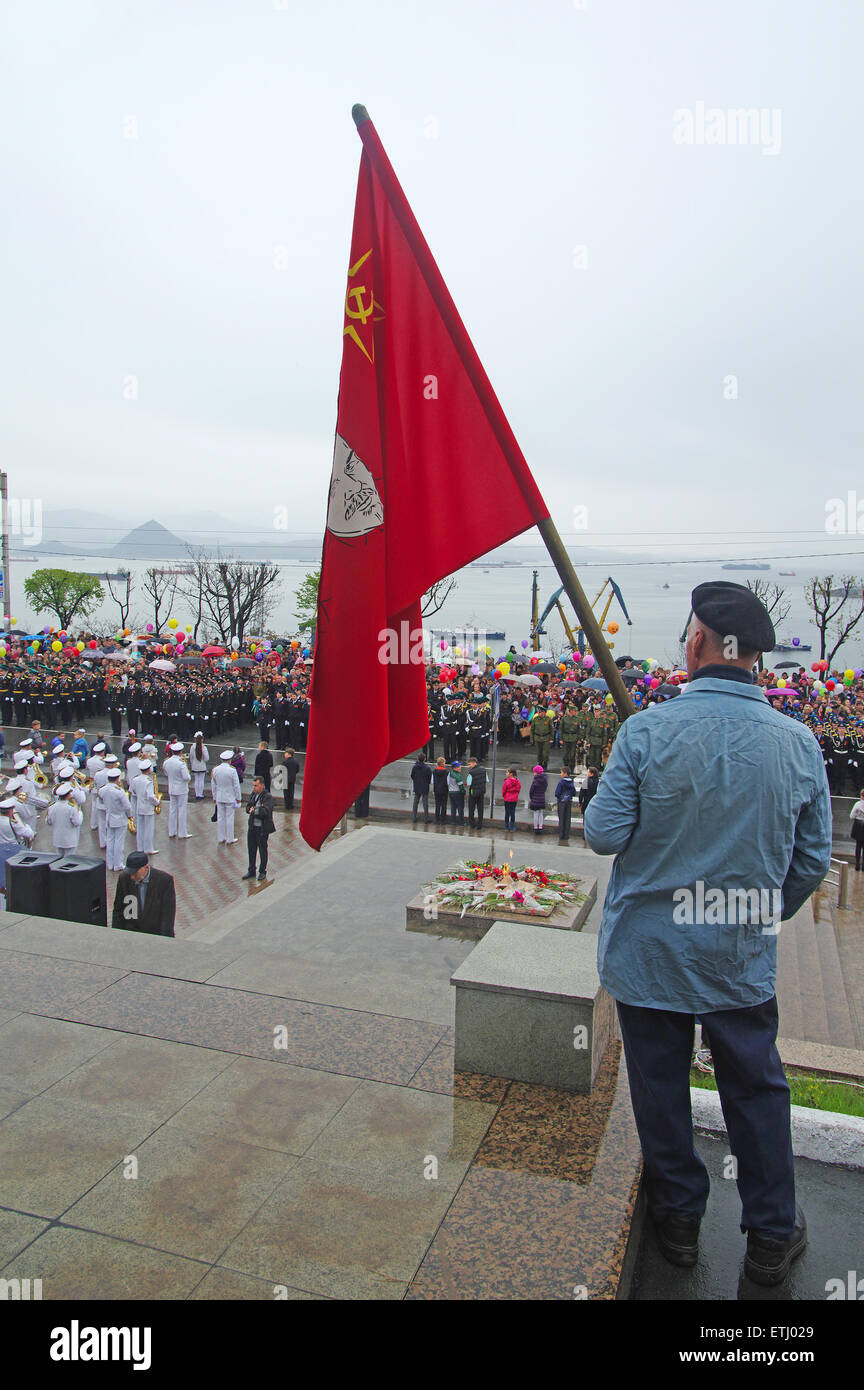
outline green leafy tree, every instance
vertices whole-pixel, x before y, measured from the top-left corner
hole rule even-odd
[[[51,568],[34,571],[25,581],[24,588],[32,607],[37,613],[48,612],[56,614],[61,629],[68,629],[74,617],[84,619],[100,607],[104,600],[104,591],[97,577],[86,573]]]
[[[300,629],[310,628],[314,630],[317,619],[318,592],[321,573],[320,568],[307,574],[295,593],[296,605],[295,613]]]

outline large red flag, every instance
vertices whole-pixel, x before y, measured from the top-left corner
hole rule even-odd
[[[319,591],[308,744],[302,788],[301,834],[317,850],[347,809],[386,764],[423,746],[429,740],[420,600],[430,586],[550,515],[545,505],[369,118],[361,107],[353,111],[363,143],[347,284],[337,425]]]

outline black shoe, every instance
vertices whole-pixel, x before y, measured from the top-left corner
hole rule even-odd
[[[670,1214],[663,1217],[654,1217],[654,1227],[660,1249],[668,1261],[681,1267],[692,1268],[696,1264],[698,1257],[698,1241],[700,1226],[700,1218],[674,1216]]]
[[[782,1283],[788,1275],[792,1262],[802,1254],[807,1244],[807,1233],[806,1220],[800,1207],[796,1207],[795,1227],[791,1236],[783,1239],[753,1231],[748,1232],[745,1272],[753,1282],[761,1285],[772,1286]]]
[[[246,880],[254,879],[255,875],[254,871],[250,871],[243,875],[241,879]]]
[[[262,872],[258,874],[258,881],[266,881],[266,873]]]

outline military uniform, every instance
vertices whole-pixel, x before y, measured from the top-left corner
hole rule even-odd
[[[550,741],[554,731],[554,722],[547,711],[540,711],[534,718],[531,724],[531,735],[536,748],[536,761],[546,769],[548,761]]]
[[[562,748],[563,765],[572,769],[576,767],[580,740],[579,717],[568,708],[561,719],[559,729]]]
[[[588,713],[586,737],[587,747],[586,759],[587,765],[595,767],[600,772],[602,765],[602,754],[606,739],[606,724],[604,716],[597,710]]]

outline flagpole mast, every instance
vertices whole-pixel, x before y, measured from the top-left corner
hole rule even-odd
[[[430,250],[411,210],[365,106],[357,104],[352,109],[352,115],[364,148],[388,197],[391,209],[398,222],[449,333],[504,456],[530,510],[616,704],[621,718],[625,719],[635,711],[632,701],[561,539],[529,470]]]
[[[604,638],[599,623],[576,573],[559,533],[550,516],[537,523],[538,528],[564,587],[578,617],[592,652],[602,672],[621,718],[625,719],[636,710],[613,657],[612,652]]]

